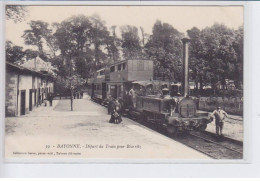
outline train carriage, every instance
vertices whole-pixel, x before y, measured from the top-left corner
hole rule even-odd
[[[137,81],[148,80],[152,79],[153,75],[153,61],[149,60],[125,60],[113,64],[105,68],[103,68],[97,71],[94,76],[91,88],[92,89],[92,93],[91,97],[95,100],[101,101],[101,102],[105,103],[107,98],[110,96],[116,99],[123,99],[126,93],[130,90],[132,86],[132,82]]]

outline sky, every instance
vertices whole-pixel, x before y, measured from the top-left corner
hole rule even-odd
[[[16,45],[26,47],[22,37],[24,30],[29,29],[28,23],[32,20],[41,20],[51,24],[55,22],[60,22],[72,16],[82,14],[88,16],[96,14],[98,15],[105,21],[108,28],[114,25],[118,27],[125,25],[133,25],[137,27],[143,27],[145,33],[152,34],[152,28],[157,19],[162,21],[162,22],[171,24],[174,28],[183,33],[195,26],[200,29],[211,26],[215,23],[222,23],[231,28],[237,29],[239,26],[243,25],[243,6],[42,6],[27,6],[28,14],[25,21],[16,23],[11,20],[6,20],[6,33],[5,31],[6,40],[10,40]]]

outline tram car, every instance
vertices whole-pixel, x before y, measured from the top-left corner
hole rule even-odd
[[[93,79],[92,86],[91,96],[93,100],[98,101],[102,104],[106,104],[110,98],[119,99],[123,108],[123,112],[130,116],[149,123],[154,124],[159,127],[163,127],[171,135],[175,135],[177,132],[191,130],[205,130],[207,126],[211,121],[209,113],[201,113],[198,111],[196,98],[189,96],[189,86],[188,63],[188,45],[185,39],[183,42],[183,79],[182,83],[177,83],[155,80],[153,80],[153,60],[125,60],[111,65],[97,71]]]
[[[132,86],[132,82],[137,81],[151,80],[153,77],[153,60],[124,60],[111,65],[96,71],[92,79],[92,82],[88,82],[91,84],[91,98],[94,100],[103,104],[108,104],[108,98],[112,97],[111,98],[123,100],[131,88]]]

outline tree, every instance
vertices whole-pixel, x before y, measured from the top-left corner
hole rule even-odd
[[[26,60],[28,60],[36,58],[38,55],[39,57],[39,52],[34,50],[28,49],[27,49],[24,51]]]
[[[101,49],[102,46],[107,45],[107,40],[109,36],[109,32],[106,27],[105,24],[105,22],[101,20],[99,16],[95,15],[89,18],[91,23],[90,39],[92,44],[94,45],[94,57],[95,65],[97,69],[103,67],[101,66],[105,63],[106,55]]]
[[[23,59],[25,56],[25,52],[23,51],[23,47],[18,46],[14,45],[11,41],[7,41],[6,44],[6,61],[13,63],[19,64],[23,63]]]
[[[123,55],[125,59],[138,59],[142,57],[142,49],[140,43],[140,39],[138,35],[138,29],[134,26],[127,25],[122,27],[121,28],[122,41]]]
[[[102,51],[101,46],[105,44],[105,40],[108,33],[106,29],[101,20],[95,17],[90,18],[82,15],[78,16],[74,16],[60,23],[55,24],[56,28],[54,35],[57,40],[57,42],[61,55],[52,60],[56,65],[57,69],[57,74],[67,81],[66,86],[70,89],[71,93],[71,110],[73,110],[73,92],[83,83],[82,78],[86,80],[91,76],[90,72],[92,72],[97,68],[98,68],[102,65],[101,61],[105,59],[106,54]]]
[[[146,59],[147,57],[146,53],[145,52],[145,46],[147,42],[148,38],[149,40],[149,35],[146,33],[145,32],[143,28],[144,27],[140,27],[140,29],[142,37],[141,42],[142,42],[141,45],[143,58]]]
[[[75,58],[75,70],[80,77],[86,80],[92,76],[91,73],[92,72],[94,72],[95,68],[95,66],[93,60],[93,56],[94,58],[93,52],[89,50],[88,52],[80,52]]]
[[[112,33],[113,34],[107,37],[105,43],[106,41],[106,49],[108,53],[107,55],[108,57],[108,61],[111,63],[115,63],[113,62],[119,61],[120,57],[119,51],[119,47],[121,44],[120,40],[117,36],[115,30],[116,32],[116,26],[113,26],[111,27]]]
[[[222,89],[227,89],[226,82],[227,79],[235,80],[236,87],[239,88],[239,83],[241,86],[243,71],[242,69],[243,65],[243,57],[242,53],[243,45],[243,29],[239,28],[239,29],[235,31],[229,28],[222,24],[215,24],[212,26],[204,29],[200,31],[199,29],[194,27],[190,30],[188,30],[188,34],[191,40],[190,57],[191,70],[191,74],[193,78],[197,83],[200,82],[200,88],[202,89],[204,85],[211,85],[214,90],[216,90],[218,83],[222,84]]]
[[[24,20],[27,14],[27,10],[25,6],[17,5],[6,5],[6,19],[9,20],[13,20],[15,23],[20,22]]]
[[[146,45],[145,46],[145,50],[148,57],[154,60],[154,75],[155,79],[159,78],[164,80],[168,79],[169,80],[174,80],[179,81],[182,79],[181,68],[181,58],[182,54],[181,53],[182,48],[181,37],[184,36],[170,25],[157,20],[153,27],[153,31]]]
[[[236,51],[236,56],[234,64],[235,64],[235,68],[233,77],[235,82],[235,86],[239,89],[242,89],[243,79],[243,45],[243,40],[244,35],[243,28],[241,25],[234,33],[234,37],[233,46],[235,53]]]
[[[28,45],[36,46],[38,49],[40,55],[45,54],[48,58],[47,54],[48,56],[49,52],[51,53],[51,57],[55,56],[58,49],[55,38],[52,33],[52,31],[49,27],[48,23],[41,21],[32,21],[28,24],[30,25],[30,29],[24,31],[23,37],[24,39],[25,44]],[[44,51],[47,47],[48,49]]]
[[[190,68],[191,72],[190,73],[191,77],[195,82],[195,88],[198,89],[198,83],[200,83],[200,89],[203,89],[203,85],[207,85],[209,82],[206,75],[209,70],[209,66],[207,61],[205,61],[204,56],[206,54],[205,52],[205,48],[203,45],[202,39],[201,36],[201,32],[198,28],[194,27],[193,28],[187,31],[187,33],[190,39]]]
[[[214,89],[216,89],[216,85],[219,81],[221,83],[223,88],[226,88],[226,79],[231,79],[234,71],[234,63],[236,55],[232,45],[233,44],[234,36],[234,31],[231,29],[222,24],[214,24],[212,27],[203,29],[202,32],[202,40],[204,43],[204,54],[203,56],[210,68],[209,67],[209,72],[211,72],[210,77],[208,77],[213,88]]]

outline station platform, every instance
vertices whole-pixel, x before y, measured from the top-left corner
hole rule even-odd
[[[119,124],[113,124],[109,123],[110,115],[107,114],[107,109],[87,98],[83,99],[75,99],[73,106],[75,111],[70,111],[70,100],[53,100],[53,107],[46,107],[42,106],[35,109],[27,115],[18,117],[12,117],[6,118],[5,154],[7,158],[19,157],[24,158],[68,158],[101,159],[123,159],[132,160],[136,159],[159,160],[163,160],[168,162],[171,160],[210,160],[211,158],[176,141],[127,118],[123,118],[123,122]],[[25,153],[23,154],[13,154],[15,153]]]

